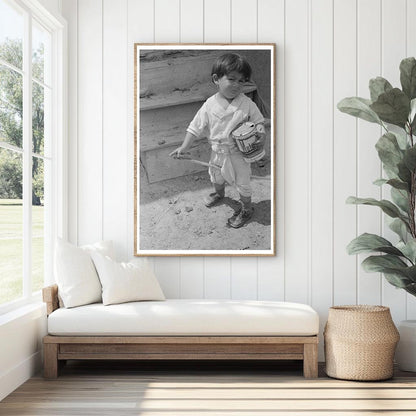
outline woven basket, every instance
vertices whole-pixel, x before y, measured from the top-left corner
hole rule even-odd
[[[334,378],[350,380],[384,380],[393,377],[393,361],[395,349],[399,339],[399,333],[392,320],[389,308],[383,306],[353,305],[331,307],[324,332],[326,371],[327,375]]]

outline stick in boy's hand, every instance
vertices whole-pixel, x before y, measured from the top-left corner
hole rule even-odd
[[[182,145],[169,154],[170,157],[176,158],[180,158],[182,154],[183,155],[186,154],[188,149],[190,149],[192,145],[196,138],[196,136],[189,132],[187,132],[184,140]]]
[[[180,147],[170,153],[169,156],[174,158],[176,159],[180,159],[184,157],[186,155],[190,155],[190,152],[183,152],[182,148]]]
[[[180,158],[182,154],[182,150],[180,146],[179,148],[176,149],[169,154],[169,157],[172,157],[176,159],[176,158]]]

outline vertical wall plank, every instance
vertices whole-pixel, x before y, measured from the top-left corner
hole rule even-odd
[[[356,235],[356,208],[345,203],[348,196],[356,194],[356,120],[352,117],[335,110],[334,117],[334,176],[333,180],[334,192],[334,244],[333,248],[334,258],[334,291],[333,296],[334,304],[355,304],[357,300],[356,292],[357,288],[356,279],[356,256],[349,256],[346,252],[346,246]],[[334,0],[334,102],[335,106],[341,99],[350,96],[356,96],[357,92],[356,83],[356,1]]]
[[[370,94],[368,86],[369,80],[381,74],[381,0],[370,0],[363,2],[358,2],[358,24],[357,29],[358,39],[357,43],[358,49],[357,76],[358,96],[368,98]],[[381,196],[381,188],[372,183],[381,176],[381,164],[374,146],[382,133],[380,126],[360,120],[358,120],[357,147],[358,187],[357,192],[360,197],[371,197],[379,200]],[[363,304],[381,304],[381,277],[379,273],[366,273],[361,266],[361,262],[369,255],[358,255],[358,279],[357,302]],[[357,234],[368,233],[381,234],[381,210],[376,207],[358,206],[357,229]]]
[[[155,14],[154,18],[155,24],[155,42],[161,42],[172,43],[179,42],[180,30],[180,5],[179,0],[155,0]],[[165,258],[156,258],[154,262],[157,275],[161,280],[161,285],[166,288],[165,296],[172,298],[179,298],[181,295],[181,260],[177,257],[167,257]]]
[[[315,0],[311,11],[310,26],[311,48],[311,142],[310,150],[311,154],[310,180],[311,190],[311,294],[310,298],[313,307],[321,316],[326,318],[329,308],[332,304],[332,285],[333,263],[332,255],[333,239],[333,212],[332,208],[333,192],[333,119],[334,112],[333,93],[333,0]],[[322,334],[326,319],[320,319],[321,333]],[[323,344],[321,341],[320,350],[320,359],[323,360]]]
[[[78,134],[78,93],[69,93],[68,100],[68,191],[68,240],[76,245],[78,241],[77,229],[78,231]],[[68,91],[76,92],[78,84],[78,21],[78,3],[71,0],[63,0],[62,5],[62,14],[66,19],[68,23]]]
[[[195,299],[204,298],[204,263],[202,258],[198,257],[183,257],[180,261],[180,298],[190,298]]]
[[[179,42],[180,26],[180,13],[179,0],[155,0],[155,43],[161,42],[172,43]]]
[[[102,106],[102,5],[101,1],[91,0],[78,1],[78,69],[78,100],[78,196],[78,244],[90,243],[102,239],[103,182],[102,169],[102,135],[103,131]]]
[[[257,276],[258,272],[257,267],[257,259],[252,257],[247,257],[243,258],[233,258],[231,264],[231,299],[246,299],[257,300]]]
[[[231,299],[231,268],[230,259],[226,257],[207,257],[204,262],[205,288],[204,290],[205,298],[212,299]]]
[[[239,43],[257,43],[257,22],[254,16],[257,16],[257,0],[240,0],[231,2],[231,14],[232,18],[231,29],[231,36],[232,42]],[[257,257],[242,258],[234,257],[231,260],[231,296],[235,299],[257,299]],[[239,229],[234,231],[238,233]]]
[[[308,37],[308,0],[294,0],[286,3],[285,67],[285,91],[292,91],[285,98],[285,159],[285,293],[285,301],[308,302],[309,270],[309,222],[308,161],[309,138],[308,133],[309,95],[308,70],[309,66]]]
[[[154,270],[155,274],[166,297],[167,298],[180,298],[181,292],[181,288],[179,276],[180,276],[180,263],[179,258],[163,257],[161,258],[155,258],[153,262],[154,264]]]
[[[204,1],[204,42],[209,43],[229,43],[231,31],[231,0],[211,0],[209,1]],[[210,257],[205,259],[204,271],[205,281],[205,298],[231,298],[231,259],[226,257]],[[221,9],[221,13],[217,12]]]
[[[414,17],[416,14],[416,2],[413,0],[407,0],[406,4],[407,10],[406,22],[407,36],[407,43],[406,41],[407,46],[406,57],[416,57],[416,26],[414,23]]]
[[[231,0],[231,41],[237,43],[257,43],[257,0]]]
[[[400,75],[399,68],[400,62],[406,55],[406,0],[382,0],[382,36],[383,40],[382,49],[382,75],[394,86],[400,86]],[[392,316],[395,322],[406,319],[406,294],[403,290],[398,290],[383,279],[383,292],[382,301],[385,305],[390,307]],[[384,234],[388,240],[395,238],[395,235],[385,226]],[[390,198],[390,191],[386,189],[383,198]]]
[[[416,2],[413,0],[407,0],[407,20],[406,24],[407,32],[407,46],[406,57],[416,57],[416,26],[414,23],[414,16],[416,16]],[[409,294],[407,294],[407,312],[406,319],[416,319],[416,297]]]
[[[128,41],[131,51],[133,48],[132,43],[150,43],[154,42],[154,0],[128,0]]]
[[[275,82],[276,95],[275,110],[275,154],[276,172],[275,183],[277,194],[275,222],[276,226],[276,257],[258,257],[258,298],[268,300],[284,300],[284,266],[285,262],[284,255],[284,164],[284,121],[285,107],[284,103],[285,91],[284,62],[285,38],[285,0],[258,0],[258,43],[276,43]]]
[[[154,4],[153,0],[143,0],[139,1],[133,0],[128,0],[128,58],[127,75],[128,83],[127,88],[128,106],[127,104],[128,112],[126,115],[128,132],[127,137],[127,152],[129,163],[127,163],[127,186],[129,191],[127,197],[127,220],[128,228],[126,236],[128,250],[127,255],[128,258],[134,254],[134,166],[133,158],[134,152],[134,43],[150,43],[154,42]]]
[[[180,0],[180,41],[184,43],[203,43],[204,39],[204,0]]]
[[[203,24],[204,18],[203,0],[180,0],[180,42],[194,43],[203,42],[204,34],[204,28]],[[204,261],[202,257],[183,257],[180,261],[180,287],[181,289],[180,298],[204,298]]]
[[[127,177],[128,172],[126,168],[129,162],[127,151],[127,128],[126,117],[128,100],[127,96],[126,79],[119,74],[127,74],[128,54],[127,31],[127,0],[123,0],[116,3],[110,0],[103,0],[103,7],[103,238],[113,240],[116,254],[119,259],[127,254],[127,242],[125,237],[128,229],[126,216],[127,208],[127,195],[133,196],[127,186],[128,182]]]
[[[204,2],[205,9],[204,10],[204,41],[207,43],[219,43],[223,42],[230,43],[231,23],[231,0],[210,0]]]

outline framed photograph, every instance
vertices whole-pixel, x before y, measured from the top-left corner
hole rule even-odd
[[[276,237],[275,226],[276,211],[275,160],[275,44],[135,44],[134,65],[134,122],[135,135],[134,180],[135,256],[275,256]]]

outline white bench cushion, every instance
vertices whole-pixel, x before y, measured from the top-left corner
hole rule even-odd
[[[319,316],[310,306],[296,303],[268,301],[208,300],[170,299],[165,301],[159,301],[136,302],[105,306],[101,303],[91,304],[69,309],[62,308],[55,311],[48,317],[48,331],[50,335],[76,335],[139,336],[143,335],[162,336],[201,336],[214,335],[259,336],[268,335],[307,336],[319,334]]]

